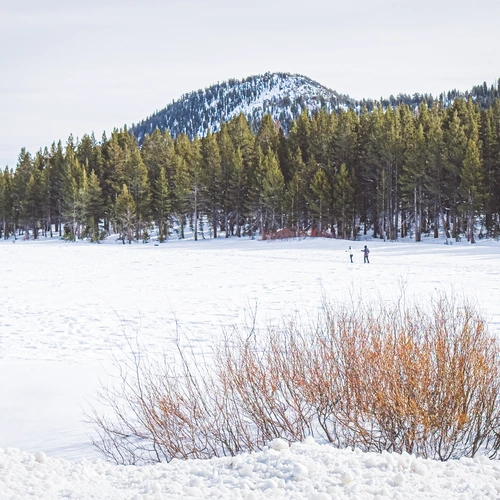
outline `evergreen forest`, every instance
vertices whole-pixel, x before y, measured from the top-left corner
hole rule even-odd
[[[125,127],[97,140],[93,134],[53,144],[32,155],[24,149],[20,151],[17,168],[0,171],[0,237],[37,238],[41,235],[72,240],[86,238],[97,243],[109,234],[119,234],[122,242],[145,241],[156,235],[161,243],[170,237],[183,238],[187,230],[193,231],[194,239],[238,236],[275,238],[309,234],[354,240],[370,232],[374,237],[390,240],[411,236],[418,242],[424,237],[465,238],[472,243],[479,237],[500,237],[500,99],[495,99],[486,108],[471,98],[459,97],[446,107],[438,101],[411,106],[405,103],[359,110],[349,109],[330,112],[324,109],[310,113],[305,108],[286,131],[268,114],[264,115],[258,127],[252,127],[243,113],[224,123],[216,133],[207,132],[203,138],[180,134],[173,138],[168,131],[154,130],[139,143],[133,133]]]

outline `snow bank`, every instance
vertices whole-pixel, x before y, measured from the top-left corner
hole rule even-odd
[[[206,460],[174,461],[170,463],[141,467],[112,465],[99,460],[74,462],[46,457],[43,453],[31,454],[14,449],[0,450],[0,499],[23,499],[32,498],[48,500],[61,498],[153,500],[187,498],[207,498],[256,500],[261,498],[326,500],[333,499],[458,499],[500,498],[500,462],[481,458],[450,461],[445,463],[416,458],[407,454],[365,453],[358,450],[339,450],[329,445],[319,445],[310,437],[303,443],[296,443],[289,446],[281,440],[275,440],[268,449],[257,453],[239,455],[235,457]]]

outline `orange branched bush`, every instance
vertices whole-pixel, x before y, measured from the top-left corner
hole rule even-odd
[[[276,231],[268,230],[261,230],[261,240],[286,240],[299,237],[304,237],[305,233],[295,228],[284,228]]]
[[[139,463],[177,458],[205,458],[261,449],[275,436],[297,442],[310,435],[340,447],[358,447],[367,451],[405,451],[419,456],[443,460],[481,453],[495,457],[500,447],[500,352],[498,340],[487,331],[486,323],[476,307],[467,302],[441,297],[427,305],[402,308],[398,306],[362,307],[324,306],[322,319],[315,325],[306,327],[293,323],[261,331],[243,332],[227,335],[208,362],[189,358],[181,351],[177,362],[154,362],[143,355],[131,358],[131,366],[123,370],[121,388],[105,390],[100,396],[114,409],[109,418],[93,414],[101,437],[95,443],[107,457],[120,463]]]
[[[309,232],[309,236],[312,237],[332,238],[333,238],[333,234],[323,229],[321,230],[317,228],[311,228]]]

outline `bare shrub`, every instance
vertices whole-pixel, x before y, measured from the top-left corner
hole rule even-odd
[[[404,451],[425,457],[443,460],[464,456],[473,456],[481,449],[495,456],[498,446],[494,443],[500,422],[499,348],[497,339],[487,334],[485,322],[471,304],[463,301],[458,303],[444,297],[432,303],[432,311],[415,306],[403,311],[397,308],[381,308],[377,310],[337,311],[329,311],[330,334],[325,345],[324,357],[335,357],[333,364],[338,373],[337,380],[325,400],[332,401],[337,396],[337,404],[322,422],[326,432],[331,429],[329,440],[341,444],[360,447],[366,450],[381,450]],[[329,376],[322,384],[327,384],[332,380]],[[344,381],[344,387],[338,387],[338,381]]]
[[[90,418],[96,425],[98,436],[92,443],[109,459],[120,464],[143,464],[174,459],[206,458],[228,454],[233,455],[243,450],[252,449],[252,440],[243,422],[239,420],[237,411],[226,394],[223,380],[214,378],[210,365],[180,351],[177,356],[159,358],[145,355],[143,348],[137,341],[128,355],[126,350],[118,361],[119,373],[117,386],[102,386],[97,399],[111,409],[109,417],[94,410]]]
[[[271,230],[261,230],[261,240],[286,240],[296,238],[302,238],[306,236],[304,232],[292,227],[293,228],[283,228],[277,231]]]
[[[310,229],[309,234],[310,237],[312,237],[333,238],[334,236],[333,234],[324,229],[314,228],[314,227]]]
[[[207,458],[260,449],[275,436],[297,442],[310,435],[340,447],[358,447],[367,451],[405,451],[419,456],[443,460],[482,453],[496,457],[500,444],[500,352],[497,339],[487,332],[485,322],[475,305],[443,296],[424,306],[383,306],[375,307],[324,305],[322,318],[314,325],[305,326],[292,322],[260,332],[232,332],[214,351],[209,361],[196,358],[180,350],[176,359],[156,361],[136,350],[121,367],[120,387],[103,389],[100,398],[112,408],[112,416],[107,418],[95,413],[93,419],[101,436],[94,444],[109,458],[119,463],[140,463],[178,458]]]

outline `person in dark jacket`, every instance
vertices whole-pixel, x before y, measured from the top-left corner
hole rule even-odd
[[[365,245],[363,250],[362,251],[364,255],[364,263],[369,263],[369,254],[370,252],[367,246]]]

